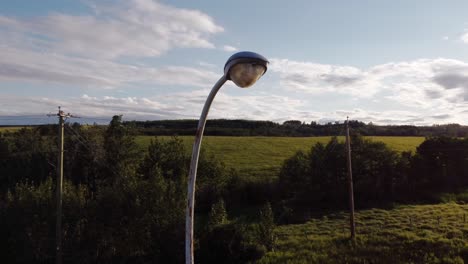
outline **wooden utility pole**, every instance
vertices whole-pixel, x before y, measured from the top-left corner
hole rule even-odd
[[[57,203],[56,207],[56,264],[62,264],[62,203],[63,181],[63,168],[64,146],[64,122],[66,118],[75,117],[69,113],[66,114],[62,111],[59,105],[57,115],[59,119],[59,153],[57,170],[56,199]],[[48,116],[52,116],[50,113]]]
[[[347,158],[348,180],[349,203],[350,211],[350,225],[351,239],[355,240],[355,228],[354,209],[354,200],[353,183],[352,174],[351,153],[350,141],[349,128],[349,121],[347,116],[346,125],[346,140]]]

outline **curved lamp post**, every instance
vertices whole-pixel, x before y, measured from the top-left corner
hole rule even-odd
[[[193,245],[193,234],[194,212],[195,186],[197,169],[201,143],[206,121],[207,115],[212,102],[215,96],[224,83],[228,80],[232,80],[236,85],[242,88],[246,88],[251,86],[266,72],[267,68],[268,60],[264,57],[257,53],[244,51],[245,52],[239,52],[231,56],[226,63],[224,69],[224,74],[213,87],[206,101],[202,112],[199,121],[192,151],[192,155],[189,173],[188,194],[188,202],[186,210],[185,250],[186,264],[194,264]]]

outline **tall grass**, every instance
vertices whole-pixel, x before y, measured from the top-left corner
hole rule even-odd
[[[349,240],[348,213],[342,212],[328,215],[318,219],[312,219],[305,224],[281,226],[277,227],[276,232],[278,239],[275,250],[264,256],[258,263],[463,263],[468,260],[468,205],[461,205],[454,203],[433,205],[414,205],[397,207],[391,210],[373,209],[356,212],[356,224],[357,236],[355,241]]]

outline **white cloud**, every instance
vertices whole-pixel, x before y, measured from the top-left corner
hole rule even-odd
[[[460,38],[463,42],[468,44],[468,32],[465,32]]]
[[[210,16],[197,10],[181,9],[150,0],[135,0],[125,1],[99,3],[97,1],[93,6],[95,13],[91,15],[72,15],[61,13],[52,13],[44,17],[38,17],[31,19],[23,19],[0,16],[0,32],[3,36],[0,41],[0,45],[13,46],[18,45],[44,49],[50,51],[90,58],[105,58],[110,59],[124,56],[143,57],[158,56],[174,48],[214,48],[213,44],[209,41],[209,37],[224,30],[221,26],[217,25]]]
[[[422,59],[413,61],[382,64],[363,70],[354,67],[292,62],[285,60],[272,60],[271,72],[279,74],[281,83],[286,89],[297,88],[298,93],[291,93],[287,96],[282,95],[281,89],[264,92],[254,90],[242,95],[234,95],[227,93],[233,84],[229,84],[217,95],[208,118],[235,118],[279,121],[298,119],[308,122],[315,120],[322,122],[342,120],[348,115],[353,119],[380,124],[404,124],[429,125],[435,123],[465,123],[468,118],[468,64],[457,60],[441,59]],[[207,70],[185,67],[170,66],[157,68],[119,64],[109,61],[74,58],[53,54],[25,51],[9,48],[0,50],[0,80],[18,79],[36,81],[40,80],[71,84],[105,87],[118,87],[128,83],[153,83],[173,85],[187,85],[209,87],[219,78],[219,74]],[[198,118],[209,91],[204,89],[178,93],[168,92],[155,98],[147,98],[139,96],[124,97],[118,96],[88,96],[61,99],[2,95],[0,99],[0,116],[46,113],[58,105],[67,106],[72,112],[82,116],[97,117],[110,117],[115,114],[121,114],[130,119],[134,118],[143,120],[185,118]],[[323,95],[329,94],[330,104],[356,100],[353,107],[336,104],[333,108],[341,110],[325,111],[313,106],[315,96],[307,97],[311,83],[315,90],[311,92]],[[378,107],[365,106],[365,102],[378,101]],[[359,93],[371,92],[364,96]],[[237,94],[243,90],[235,90]]]
[[[446,40],[444,41],[449,40],[449,37],[448,36],[444,36],[443,35],[442,40]]]
[[[333,101],[350,102],[354,101],[358,104],[363,104],[370,108],[371,102],[376,102],[372,108],[367,109],[368,114],[357,114],[352,118],[382,124],[423,124],[456,122],[466,124],[468,104],[468,63],[458,60],[440,58],[436,59],[420,59],[411,61],[395,62],[377,65],[366,69],[343,65],[331,65],[308,62],[300,62],[283,59],[272,59],[270,70],[280,75],[280,87],[288,91],[294,90],[304,95],[310,94],[329,98]],[[332,120],[340,117],[330,113],[322,113],[318,115],[327,120]],[[369,109],[381,109],[382,107],[388,111],[372,111]],[[342,108],[338,104],[336,108]]]
[[[126,118],[144,120],[184,118],[198,119],[208,94],[209,90],[196,90],[190,92],[170,94],[153,98],[135,97],[123,97],[107,96],[97,97],[86,95],[65,99],[56,99],[44,97],[33,97],[5,96],[0,98],[0,103],[3,107],[0,111],[0,116],[23,115],[28,115],[40,113],[47,113],[59,105],[66,106],[65,111],[70,111],[80,116],[97,118],[110,117],[117,114],[123,114]],[[215,99],[210,111],[209,118],[226,118],[235,119],[240,118],[262,120],[285,120],[294,115],[297,109],[302,103],[298,100],[275,95],[239,96],[230,95],[220,92]],[[278,105],[283,105],[279,109]]]
[[[199,65],[202,67],[209,68],[213,69],[217,67],[216,66],[215,64],[203,61],[199,61],[198,64]]]
[[[170,116],[177,118],[177,113],[178,107],[171,106],[162,102],[151,100],[147,98],[129,97],[122,97],[118,98],[112,96],[94,97],[86,95],[64,99],[59,99],[44,97],[29,97],[7,96],[0,98],[0,104],[7,106],[0,110],[0,116],[7,116],[18,115],[20,116],[41,113],[47,113],[59,105],[64,106],[63,109],[81,117],[104,118],[108,118],[117,114],[122,114],[125,116],[140,119],[158,119]]]
[[[404,110],[394,110],[384,111],[359,108],[345,109],[341,108],[331,111],[308,110],[304,109],[305,101],[278,95],[265,94],[247,95],[231,95],[221,91],[216,97],[212,106],[208,117],[212,119],[219,118],[261,120],[269,120],[280,122],[293,119],[307,122],[314,121],[324,122],[343,121],[348,115],[351,119],[378,124],[392,124],[429,125],[437,123],[459,123],[463,124],[468,116],[468,107],[431,111],[421,113]],[[55,99],[44,97],[1,96],[0,105],[5,106],[0,109],[0,116],[25,115],[31,115],[39,113],[47,113],[54,110],[57,105],[67,106],[63,109],[83,117],[105,119],[117,114],[122,114],[128,120],[189,119],[198,119],[208,94],[210,90],[203,89],[187,92],[170,94],[153,98],[137,97],[126,97],[104,96],[97,97],[86,95],[64,99]]]
[[[151,57],[158,56],[174,48],[215,48],[209,39],[212,35],[223,31],[222,27],[217,25],[211,17],[199,11],[172,7],[152,0],[91,2],[94,13],[83,15],[73,15],[61,13],[51,13],[43,17],[19,18],[0,16],[0,81],[18,80],[32,82],[51,82],[83,87],[114,88],[130,83],[147,84],[174,85],[209,86],[220,76],[207,69],[180,66],[162,66],[157,68],[141,65],[137,66],[121,62],[130,57]]]
[[[464,103],[468,102],[468,63],[456,60],[438,58],[440,59],[422,59],[404,62],[388,63],[374,66],[366,70],[348,66],[340,66],[321,64],[309,62],[299,62],[282,59],[272,59],[270,70],[279,73],[281,86],[286,89],[299,90],[306,93],[327,94],[347,94],[359,98],[371,98],[382,94],[405,105],[414,104],[419,107],[433,107],[435,103],[451,104],[455,102]]]
[[[321,64],[310,62],[300,62],[283,59],[271,59],[270,69],[280,74],[280,85],[286,89],[310,93],[324,93],[328,92],[347,93],[362,97],[368,97],[372,95],[377,91],[373,84],[372,79],[367,77],[367,73],[355,67]]]
[[[238,51],[238,48],[237,48],[233,46],[228,45],[224,45],[223,48],[224,51],[229,52],[233,52]]]
[[[116,63],[111,61],[103,60],[97,60],[82,58],[74,58],[52,53],[42,53],[11,48],[4,48],[0,50],[0,81],[5,80],[19,80],[60,83],[77,86],[105,88],[115,88],[130,83],[147,83],[165,85],[174,85],[209,86],[220,76],[212,71],[188,67],[178,66],[168,66],[157,68]]]

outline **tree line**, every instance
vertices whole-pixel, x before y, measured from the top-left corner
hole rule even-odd
[[[340,135],[343,131],[343,122],[329,122],[321,124],[314,121],[308,123],[298,120],[290,120],[280,123],[269,121],[237,120],[216,119],[207,121],[205,135],[220,136],[292,136],[296,137],[315,136],[329,136]],[[349,126],[355,131],[364,136],[440,136],[463,137],[468,136],[468,126],[464,126],[457,124],[450,124],[426,126],[402,125],[377,125],[370,123],[367,124],[356,120],[349,120]],[[158,120],[156,121],[132,121],[127,123],[134,125],[141,134],[148,135],[195,135],[198,120]]]
[[[190,159],[180,139],[159,140],[156,136],[144,152],[135,142],[138,126],[123,122],[119,116],[115,116],[108,126],[82,126],[75,124],[66,124],[63,221],[63,246],[65,263],[183,263],[184,249],[184,230],[187,178]],[[277,181],[251,182],[240,177],[236,171],[225,166],[214,157],[202,153],[199,164],[196,198],[195,254],[197,263],[240,263],[253,262],[275,248],[276,238],[273,231],[276,225],[300,222],[330,210],[343,210],[347,209],[346,166],[345,145],[333,137],[326,145],[318,143],[306,151],[299,151],[283,162]],[[6,262],[29,263],[47,263],[55,261],[55,190],[58,126],[44,126],[0,134],[0,258]],[[448,137],[429,137],[413,152],[398,153],[388,148],[385,144],[368,140],[354,132],[351,144],[356,208],[390,206],[395,203],[428,202],[438,201],[442,193],[462,193],[468,186],[468,139]]]
[[[390,206],[397,203],[432,202],[440,202],[442,193],[464,193],[468,187],[468,139],[444,137],[428,137],[417,149],[415,153],[407,152],[399,153],[390,149],[383,142],[376,142],[354,134],[351,138],[352,162],[355,202],[358,209],[375,206]],[[317,143],[308,151],[299,151],[284,162],[279,177],[281,200],[299,213],[294,216],[299,219],[302,213],[308,215],[331,209],[346,209],[348,197],[347,183],[346,150],[345,143],[339,142],[336,138],[332,138],[327,144]]]

